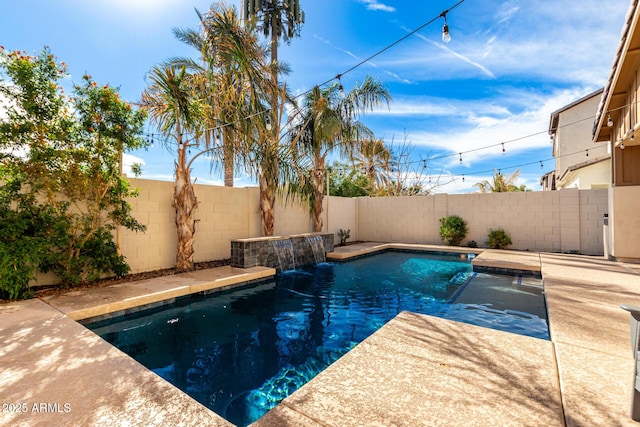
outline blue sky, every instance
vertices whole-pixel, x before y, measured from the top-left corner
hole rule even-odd
[[[446,15],[452,39],[448,44],[441,43],[442,18],[342,77],[346,91],[368,74],[385,82],[393,98],[391,107],[368,113],[362,120],[382,139],[397,144],[407,141],[414,147],[412,155],[420,166],[425,158],[434,182],[440,176],[442,185],[435,191],[452,193],[476,191],[472,183],[491,177],[493,168],[509,174],[520,164],[535,163],[521,168],[519,183],[538,191],[540,175],[554,168],[547,131],[550,113],[604,86],[609,74],[630,0],[580,0],[465,0]],[[173,56],[193,56],[197,53],[173,38],[173,27],[196,28],[198,21],[194,8],[205,11],[212,2],[199,0],[24,0],[3,4],[0,20],[0,44],[11,50],[40,51],[45,45],[70,68],[70,82],[80,82],[82,74],[89,73],[98,83],[118,86],[124,99],[136,102],[146,85],[144,75],[153,65]],[[289,64],[292,72],[284,79],[293,93],[301,93],[345,71],[451,8],[458,1],[342,0],[300,0],[307,19],[298,38],[280,47],[279,58]],[[158,144],[148,150],[130,154],[143,163],[143,178],[172,180],[173,155]],[[193,174],[199,183],[221,184],[221,178],[202,161],[196,164]],[[253,185],[249,177],[241,176],[235,181],[238,186]],[[226,2],[239,6],[240,0]]]

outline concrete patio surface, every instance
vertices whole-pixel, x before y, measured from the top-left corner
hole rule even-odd
[[[475,250],[474,266],[539,271],[543,278],[550,326],[551,342],[417,314],[404,312],[312,380],[254,424],[258,426],[394,426],[436,425],[617,426],[638,425],[629,418],[633,365],[629,336],[629,314],[618,307],[622,303],[640,305],[640,269],[635,265],[611,262],[598,257],[506,251]],[[148,426],[152,425],[223,426],[231,425],[73,320],[132,309],[141,304],[156,303],[182,295],[273,275],[271,269],[240,271],[223,268],[68,293],[57,296],[0,305],[0,405],[0,425],[115,425]],[[387,248],[449,250],[463,249],[434,246],[369,243],[336,248],[332,258],[341,259]]]

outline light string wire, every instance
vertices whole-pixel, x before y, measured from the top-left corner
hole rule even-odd
[[[485,150],[507,144],[516,142],[544,134],[550,131],[544,130],[521,136],[500,142],[491,144],[484,146],[458,152],[409,161],[402,163],[405,165],[409,165],[434,161],[451,157],[464,155],[470,153]],[[576,152],[540,160],[530,162],[525,164],[502,167],[480,172],[473,172],[461,174],[455,174],[464,176],[484,173],[503,169],[507,170],[538,163],[545,162],[571,155],[579,154],[584,152],[588,152],[589,149],[585,149]],[[595,119],[598,115],[594,115],[561,125],[556,127],[556,130],[571,126],[582,122]],[[632,104],[627,104],[610,111],[613,111],[626,108]],[[343,141],[336,145],[347,145],[352,143],[352,141]],[[591,150],[599,148],[597,146]],[[215,148],[221,149],[220,146]],[[639,101],[635,103],[640,103]]]
[[[461,5],[466,0],[460,0],[455,4],[428,21],[373,54],[346,70],[316,86],[320,87],[325,86],[334,81],[351,72],[405,40],[423,29],[445,15],[450,11]],[[261,116],[269,112],[272,108],[272,107],[246,116],[239,120],[200,130],[201,132],[214,131],[222,129],[225,127],[234,125],[241,121],[250,119],[257,116]],[[310,89],[292,97],[295,101],[309,93],[314,89]],[[152,137],[156,135],[156,133],[141,134]],[[287,130],[282,136],[283,137],[287,135],[291,130]],[[282,107],[284,103],[284,100],[282,104],[278,104],[278,108]],[[163,140],[164,142],[168,142],[168,140]]]
[[[410,32],[344,71],[318,85],[319,86],[324,86],[355,70],[425,28],[439,19],[445,14],[461,5],[466,0],[461,0],[452,6]],[[544,134],[549,132],[545,130],[476,148],[448,154],[405,162],[406,165],[422,163],[457,156],[501,146],[502,146],[505,153],[504,145]],[[497,170],[507,170],[531,165],[538,164],[571,155],[579,154],[585,152],[589,153],[587,149],[576,152],[521,164],[491,169],[486,171],[472,172],[461,174],[448,175],[453,177],[460,176],[467,176],[483,174]],[[158,138],[162,134],[150,133],[146,133],[147,140],[153,142],[157,139],[160,143],[169,143],[167,139]],[[271,108],[245,116],[241,120],[245,120],[266,114]],[[202,131],[215,131],[234,124],[238,122],[232,122],[205,129]],[[557,127],[558,129],[578,123],[583,121],[596,119],[597,115],[582,119]],[[302,97],[311,92],[312,88],[293,97],[294,100]],[[627,105],[606,111],[606,114],[628,107]],[[213,152],[223,147],[214,147],[205,151]],[[283,133],[283,137],[292,131],[289,129]],[[351,143],[351,141],[346,141],[342,143]],[[189,143],[184,145],[188,147]]]

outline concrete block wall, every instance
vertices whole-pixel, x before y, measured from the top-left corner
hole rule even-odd
[[[560,252],[578,251],[585,254],[603,255],[601,214],[608,211],[606,190],[587,190],[568,189],[554,192],[529,192],[441,195],[414,197],[358,198],[358,214],[359,240],[415,243],[441,244],[439,218],[451,215],[458,215],[467,221],[469,231],[463,245],[473,239],[481,248],[485,244],[489,231],[501,227],[510,233],[513,241],[511,248],[522,250]]]
[[[259,201],[259,193],[256,187],[238,188],[229,188],[195,184],[195,191],[198,202],[196,214],[196,237],[194,245],[194,261],[198,262],[230,258],[230,240],[261,235],[261,227],[258,213]],[[172,205],[173,195],[173,183],[169,182],[138,179],[131,179],[131,184],[139,190],[139,196],[130,200],[134,217],[147,226],[146,233],[137,233],[122,229],[119,234],[122,253],[127,259],[133,273],[175,267],[177,238],[175,222],[175,211]]]
[[[132,273],[157,270],[175,266],[176,248],[177,239],[176,235],[175,214],[172,204],[173,183],[169,182],[137,179],[131,179],[131,185],[139,190],[139,196],[129,200],[132,208],[132,215],[147,227],[146,231],[137,233],[121,228],[120,233],[120,244],[121,250],[131,268]]]
[[[350,240],[435,244],[444,244],[439,235],[439,218],[455,214],[467,220],[469,232],[463,244],[473,239],[482,247],[490,229],[500,227],[510,232],[513,242],[511,248],[521,250],[563,252],[577,251],[591,255],[603,255],[603,237],[602,214],[617,211],[616,215],[610,217],[613,255],[622,258],[638,254],[638,199],[639,187],[621,187],[614,189],[588,190],[566,189],[559,191],[514,193],[470,194],[375,198],[344,198],[332,196],[325,199],[324,232],[333,233],[335,243],[339,242],[337,235],[339,229],[351,229]],[[195,189],[198,202],[194,261],[198,262],[231,258],[231,240],[260,237],[262,233],[259,209],[259,189],[255,187],[232,188],[196,184]],[[131,179],[132,185],[139,189],[139,197],[130,200],[134,217],[147,226],[147,232],[137,233],[122,229],[118,232],[121,250],[134,273],[175,267],[177,241],[172,182]],[[276,202],[275,236],[282,236],[307,233],[313,231],[308,208],[297,202]],[[38,274],[38,284],[53,283],[56,278]]]
[[[350,238],[346,241],[355,241],[359,240],[358,233],[357,208],[358,204],[358,199],[354,198],[350,198],[332,196],[324,198],[324,212],[328,212],[328,216],[324,220],[324,231],[334,234],[334,243],[339,244],[338,231],[341,229],[346,230],[350,230]]]
[[[608,212],[608,190],[587,190],[565,189],[561,191],[544,192],[437,195],[432,196],[375,198],[366,197],[350,199],[332,196],[325,199],[324,231],[334,234],[336,243],[339,228],[352,230],[350,240],[436,244],[443,244],[439,234],[439,218],[456,214],[467,220],[469,232],[463,244],[474,239],[482,248],[490,229],[502,227],[511,234],[513,242],[512,248],[522,250],[560,252],[578,251],[585,254],[603,255],[602,213]],[[195,250],[194,258],[196,262],[231,258],[230,240],[262,236],[259,212],[259,189],[254,187],[229,188],[196,184],[196,195],[198,199]],[[134,273],[174,267],[176,252],[175,214],[172,205],[173,182],[132,179],[132,185],[140,189],[140,196],[131,200],[134,216],[148,227],[146,233],[135,233],[125,230],[120,231],[121,248]],[[311,223],[307,207],[296,201],[285,202],[279,199],[276,205],[275,235],[284,236],[311,232]]]
[[[284,200],[278,196],[275,208],[275,215],[274,236],[285,236],[289,235],[307,233],[312,230],[312,223],[310,217],[309,208],[305,206],[298,200],[292,199]],[[248,237],[256,237],[261,235],[260,231],[257,235]],[[259,204],[256,211],[259,216]]]

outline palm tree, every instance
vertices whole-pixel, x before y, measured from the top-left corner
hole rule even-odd
[[[278,74],[285,68],[278,61],[278,43],[280,38],[289,43],[294,36],[299,35],[300,26],[304,23],[304,13],[301,9],[299,0],[264,0],[260,1],[244,0],[243,4],[245,21],[248,28],[262,30],[265,37],[270,37],[270,51],[271,55],[270,68],[271,72],[270,107],[268,111],[268,119],[270,130],[266,132],[260,131],[258,146],[259,163],[260,209],[264,236],[273,236],[275,218],[274,211],[276,192],[279,185],[279,178],[282,174],[281,167],[278,157],[282,152],[279,144],[282,126],[283,108],[286,97],[286,87],[280,88],[278,82]]]
[[[519,169],[510,175],[506,176],[494,169],[494,174],[491,181],[485,180],[474,184],[480,191],[481,193],[498,192],[511,192],[526,191],[525,185],[517,186],[515,184],[521,171]]]
[[[354,154],[352,158],[353,165],[355,169],[363,173],[366,177],[370,187],[369,194],[375,194],[377,189],[384,185],[385,178],[385,174],[389,169],[389,163],[391,159],[391,152],[385,144],[383,140],[379,139],[366,139],[358,143]]]
[[[190,176],[190,167],[187,163],[187,155],[188,147],[198,135],[197,126],[200,121],[201,110],[200,105],[195,99],[189,75],[184,67],[178,67],[170,65],[160,65],[152,68],[148,76],[150,82],[148,87],[142,93],[141,106],[149,112],[150,119],[157,124],[162,133],[173,141],[177,147],[177,159],[175,163],[175,177],[173,203],[176,213],[177,241],[176,268],[180,270],[188,270],[193,268],[193,264],[195,225],[195,214],[198,203]]]
[[[180,40],[197,49],[201,56],[199,62],[188,59],[178,58],[170,59],[172,63],[186,66],[197,77],[198,89],[206,104],[205,124],[205,150],[220,160],[223,166],[225,186],[233,186],[234,171],[237,165],[246,160],[249,148],[247,134],[253,132],[252,128],[253,122],[247,120],[255,111],[263,108],[263,100],[268,98],[271,91],[269,80],[271,70],[266,61],[267,52],[262,48],[253,34],[243,28],[235,8],[222,3],[213,4],[208,13],[202,14],[196,10],[202,27],[199,31],[191,29],[174,29],[174,35]],[[220,144],[221,150],[215,149]]]
[[[350,156],[357,145],[362,139],[371,139],[373,136],[371,131],[359,121],[359,115],[381,104],[390,104],[390,94],[381,82],[367,76],[361,85],[357,85],[347,94],[343,96],[341,84],[336,83],[323,90],[315,86],[305,98],[301,110],[301,121],[292,133],[292,144],[301,155],[308,157],[311,166],[307,176],[301,179],[306,185],[297,185],[303,196],[309,202],[313,224],[313,232],[322,231],[322,210],[326,156],[335,150],[341,154]]]

